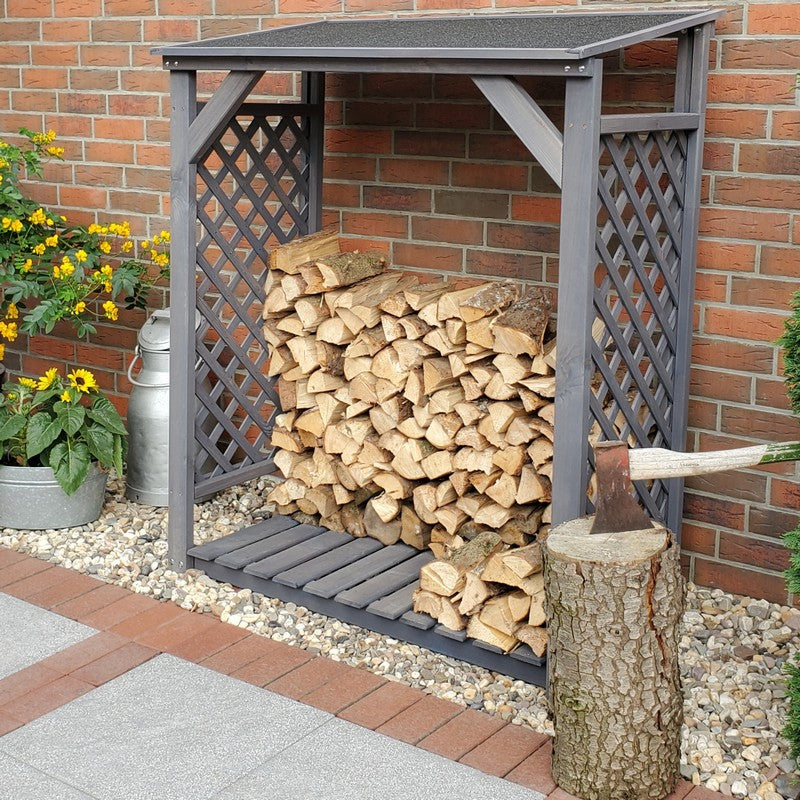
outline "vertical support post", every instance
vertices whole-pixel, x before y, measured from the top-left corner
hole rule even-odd
[[[674,450],[683,450],[686,445],[686,431],[688,420],[688,404],[697,244],[705,119],[708,56],[713,23],[708,23],[683,33],[679,40],[674,110],[678,112],[691,112],[699,115],[699,128],[687,132],[687,148],[684,179],[683,215],[681,232],[679,285],[672,417],[671,421],[672,439],[667,446]],[[667,483],[668,496],[666,523],[680,541],[683,499],[683,478],[675,478]]]
[[[303,72],[302,77],[301,102],[315,105],[315,113],[310,114],[304,122],[309,141],[308,164],[308,228],[307,233],[317,232],[322,226],[323,161],[325,120],[324,115],[325,91],[325,72]]]
[[[171,206],[170,351],[169,517],[168,552],[170,566],[181,571],[189,567],[187,551],[193,544],[194,463],[195,443],[195,369],[196,241],[195,230],[197,215],[196,165],[190,162],[189,148],[190,144],[189,127],[197,112],[196,89],[196,72],[174,70],[170,76],[171,106],[170,129],[171,177],[170,188]]]
[[[562,189],[558,308],[558,360],[556,373],[555,436],[552,523],[556,525],[584,515],[587,473],[589,397],[592,373],[591,346],[591,329],[594,316],[593,306],[594,272],[597,261],[595,247],[598,201],[598,171],[602,82],[602,61],[597,58],[588,78],[569,78],[566,83],[565,117],[563,143]]]

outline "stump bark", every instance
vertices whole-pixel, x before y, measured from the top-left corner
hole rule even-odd
[[[551,531],[545,545],[545,582],[548,601],[547,618],[550,698],[555,727],[552,772],[559,787],[586,800],[661,800],[673,790],[679,776],[682,703],[678,659],[678,627],[685,602],[678,547],[669,531],[659,524],[655,529],[590,535],[592,517],[568,522]]]

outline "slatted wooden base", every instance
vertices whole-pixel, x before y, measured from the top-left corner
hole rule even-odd
[[[298,523],[290,517],[276,516],[225,537],[188,550],[195,567],[203,570],[211,577],[319,612],[541,686],[545,684],[544,659],[538,657],[524,644],[508,655],[489,645],[466,638],[465,633],[446,629],[427,616],[412,611],[412,595],[418,584],[419,568],[434,558],[430,552],[420,552],[404,544],[384,546],[374,539],[362,538]]]

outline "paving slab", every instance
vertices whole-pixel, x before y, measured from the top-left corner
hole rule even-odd
[[[266,797],[291,798],[295,800],[373,800],[442,800],[447,797],[467,800],[544,800],[545,795],[488,775],[466,766],[343,720],[332,719],[248,774],[215,794],[212,800],[262,800]]]
[[[92,796],[109,800],[200,800],[214,796],[221,789],[334,718],[330,714],[169,655],[161,655],[77,699],[0,738],[0,753],[34,765],[46,757],[48,774]]]
[[[0,752],[0,800],[42,800],[46,798],[61,800],[95,800],[92,796],[74,788],[33,767]]]
[[[2,646],[0,646],[0,680],[65,648],[96,634],[96,630],[59,615],[33,605],[0,591],[0,631],[2,631]]]

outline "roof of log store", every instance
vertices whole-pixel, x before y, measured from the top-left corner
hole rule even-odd
[[[715,19],[723,13],[717,9],[689,10],[671,12],[589,13],[454,17],[353,20],[327,20],[159,48],[153,52],[165,57],[216,58],[235,57],[271,58],[426,59],[486,59],[577,60],[600,55],[633,44],[665,36]]]

